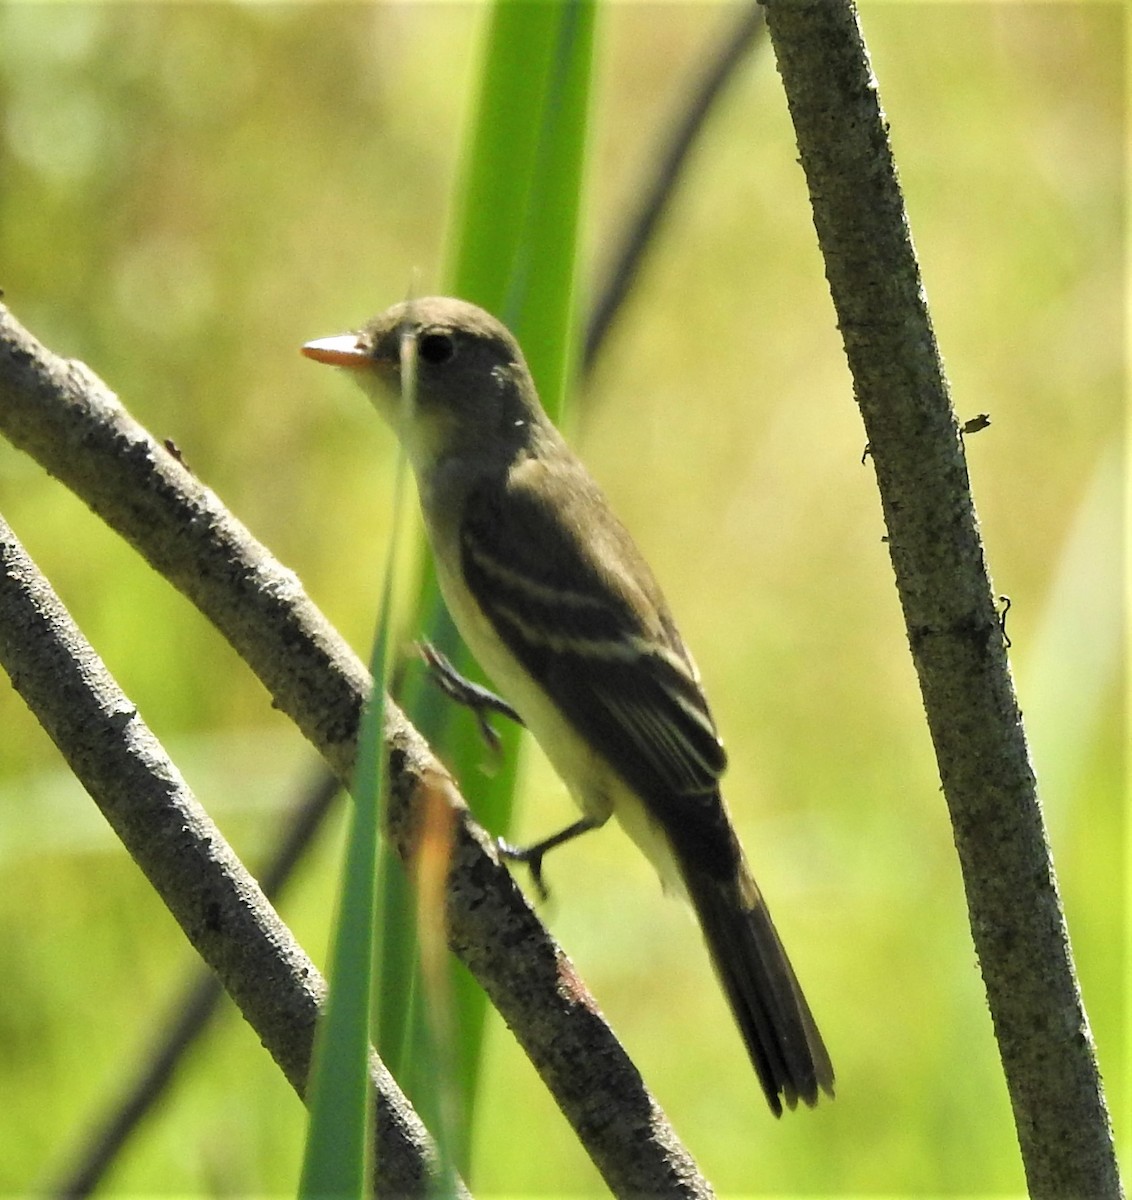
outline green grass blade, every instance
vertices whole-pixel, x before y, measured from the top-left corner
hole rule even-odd
[[[381,790],[381,734],[384,689],[377,687],[363,717],[340,904],[328,978],[330,985],[325,1015],[320,1023],[313,1062],[310,1101],[311,1114],[299,1192],[302,1197],[361,1196],[367,1191],[369,1127],[368,1049],[370,1041],[373,947],[376,925],[377,851]],[[388,638],[388,613],[384,604],[372,664],[376,681],[383,678]]]
[[[319,1025],[311,1071],[310,1118],[299,1191],[301,1197],[360,1197],[370,1192],[371,1111],[368,1072],[370,1040],[383,997],[374,982],[383,925],[380,908],[390,858],[379,836],[385,769],[382,734],[389,667],[395,564],[402,525],[406,467],[403,451],[398,457],[394,486],[392,532],[385,565],[379,615],[370,665],[375,687],[361,720],[342,888],[328,974],[329,989],[325,1014]],[[402,1002],[408,1010],[412,970],[402,973]],[[409,373],[404,404],[413,403],[413,378]]]
[[[448,291],[490,309],[507,322],[521,340],[543,400],[552,415],[560,413],[573,354],[574,287],[588,111],[595,10],[593,2],[521,3],[503,0],[490,10],[479,96],[449,238]],[[479,1072],[486,999],[468,973],[453,963],[443,995],[455,1007],[451,1021],[440,1020],[450,1034],[438,1034],[435,1022],[439,1000],[429,996],[432,1028],[417,1003],[408,1022],[404,1009],[383,1006],[377,1035],[379,1052],[422,1112],[465,1114],[452,1136],[457,1163],[467,1172],[472,1106]],[[482,769],[488,756],[474,723],[428,683],[419,667],[409,671],[401,698],[409,716],[465,786],[479,818],[496,833],[506,834],[511,824],[520,730],[505,723],[499,727],[504,745],[488,776]],[[430,555],[426,557],[419,590],[420,629],[463,673],[477,674],[455,632],[439,594]],[[381,966],[382,978],[417,952],[409,908],[386,909],[383,941],[391,958]],[[432,1057],[439,1049],[454,1060],[458,1100],[436,1094],[437,1081],[445,1076]],[[403,891],[390,872],[387,889]]]
[[[502,1],[492,9],[482,88],[459,210],[451,239],[449,279],[452,293],[488,308],[508,324],[522,344],[545,407],[553,418],[559,416],[573,354],[572,335],[579,217],[583,185],[596,5],[589,1],[527,4]]]

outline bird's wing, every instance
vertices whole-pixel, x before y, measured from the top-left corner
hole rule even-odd
[[[463,575],[470,592],[503,641],[563,713],[663,820],[665,804],[701,796],[708,811],[727,760],[694,670],[649,571],[629,537],[577,460],[531,460],[498,479],[474,489],[467,499],[460,534]]]

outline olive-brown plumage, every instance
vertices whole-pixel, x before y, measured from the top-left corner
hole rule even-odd
[[[821,1089],[832,1095],[833,1073],[828,1054],[748,865],[718,787],[727,760],[694,665],[650,570],[592,478],[545,415],[517,342],[500,322],[476,306],[452,299],[430,298],[394,306],[356,333],[312,342],[303,349],[310,358],[349,368],[396,430],[414,469],[442,592],[460,633],[489,677],[523,718],[593,827],[614,815],[657,867],[664,882],[686,893],[698,916],[712,959],[771,1109],[816,1102]]]

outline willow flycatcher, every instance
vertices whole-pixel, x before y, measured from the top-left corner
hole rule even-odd
[[[517,341],[499,321],[478,307],[445,297],[396,304],[357,332],[313,341],[302,347],[306,357],[348,369],[399,436],[414,472],[443,596],[459,631],[478,662],[530,729],[583,812],[582,820],[525,853],[537,866],[544,850],[615,816],[658,870],[665,884],[685,893],[695,908],[713,961],[771,1110],[816,1103],[820,1088],[832,1095],[834,1075],[827,1051],[748,865],[718,787],[727,760],[694,665],[648,566],[589,474],[545,415]]]

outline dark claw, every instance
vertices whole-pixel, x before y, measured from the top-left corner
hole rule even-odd
[[[497,848],[501,857],[509,861],[522,863],[527,866],[540,899],[544,904],[549,898],[549,892],[543,879],[542,866],[545,848],[541,846],[526,848],[517,847],[501,838],[497,842]]]
[[[498,756],[501,752],[502,744],[500,736],[494,728],[488,721],[482,710],[477,708],[472,710],[481,736],[491,752]]]
[[[511,861],[524,862],[528,867],[543,902],[549,898],[549,893],[542,879],[542,863],[544,855],[551,849],[574,839],[582,834],[601,825],[603,821],[588,816],[584,816],[566,828],[528,847],[522,848],[512,845],[499,838],[497,844],[501,856]]]
[[[499,736],[487,720],[487,713],[495,711],[522,726],[522,719],[513,707],[488,689],[472,682],[459,674],[448,659],[428,642],[419,642],[418,647],[431,679],[447,696],[471,710],[475,718],[482,737],[492,752],[498,753],[502,745]]]

